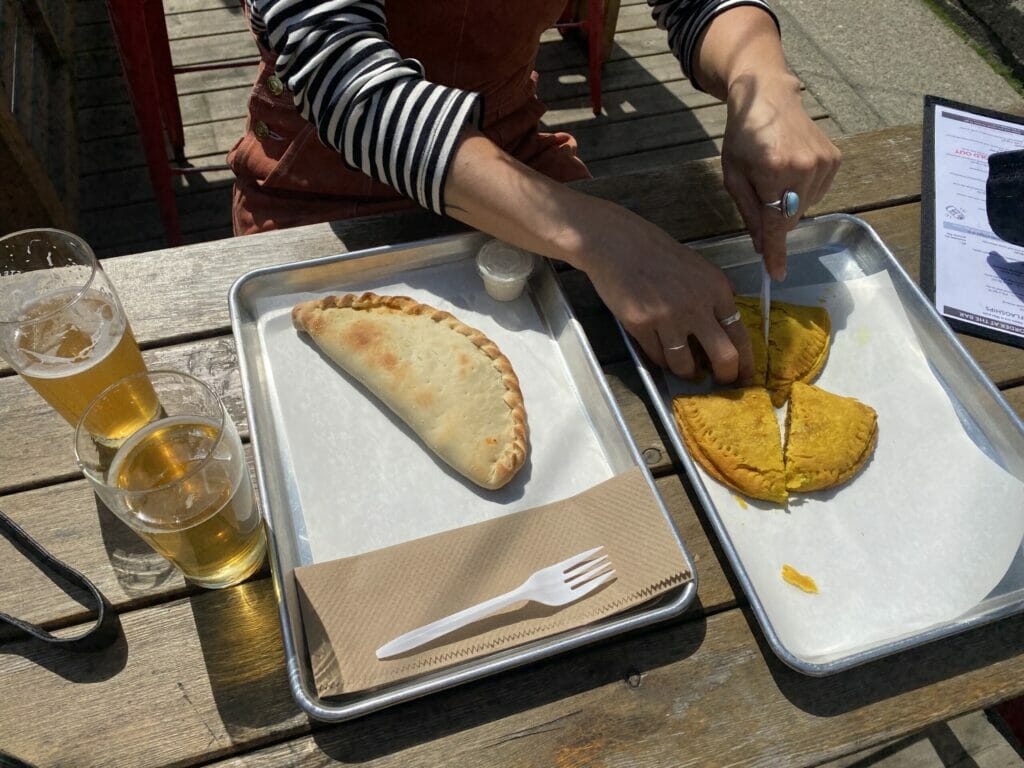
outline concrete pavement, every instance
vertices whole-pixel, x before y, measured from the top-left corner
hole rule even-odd
[[[922,121],[924,95],[930,94],[1000,110],[1024,111],[1024,96],[990,65],[961,34],[922,0],[770,0],[782,24],[784,45],[791,66],[845,134]],[[1008,0],[991,0],[992,6],[1009,6]],[[1013,0],[1013,5],[1020,6],[1024,20],[1024,0]],[[1024,46],[1024,21],[1018,31]],[[983,0],[970,0],[981,5]]]

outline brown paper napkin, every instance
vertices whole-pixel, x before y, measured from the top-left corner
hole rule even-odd
[[[587,624],[640,604],[692,578],[672,532],[641,469],[635,468],[569,499],[355,556],[295,569],[309,653],[318,693],[321,697],[370,689]],[[524,602],[396,658],[377,660],[375,650],[400,634],[517,587],[535,571],[596,546],[604,546],[617,573],[616,580],[569,606],[553,607]]]

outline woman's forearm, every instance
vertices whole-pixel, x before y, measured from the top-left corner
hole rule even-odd
[[[749,78],[780,77],[791,79],[798,90],[799,84],[786,65],[777,25],[769,14],[756,6],[739,6],[719,14],[702,33],[694,60],[695,76],[707,91],[723,101],[727,100],[729,89]]]
[[[538,254],[564,261],[578,268],[586,269],[589,233],[583,222],[592,217],[596,207],[611,205],[576,191],[545,176],[512,158],[481,134],[466,128],[450,165],[444,191],[446,214],[473,227]]]
[[[696,252],[681,245],[661,229],[619,205],[580,192],[555,182],[510,158],[479,133],[465,132],[457,149],[445,186],[446,213],[464,223],[531,251],[566,262],[586,272],[599,296],[655,363],[667,366],[681,376],[694,376],[697,369],[687,341],[693,336],[711,361],[716,378],[724,382],[747,379],[754,371],[750,345],[741,323],[722,327],[718,321],[736,312],[732,289],[724,275]]]

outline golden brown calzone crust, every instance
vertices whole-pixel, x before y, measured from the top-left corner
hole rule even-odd
[[[855,399],[834,394],[815,386],[797,382],[793,382],[787,415],[785,455],[787,489],[796,492],[808,492],[829,488],[846,482],[860,471],[872,455],[877,439],[877,415],[875,410]]]
[[[678,396],[673,399],[674,414],[687,449],[712,477],[750,497],[784,504],[787,499],[781,438],[776,417],[767,392],[763,387],[748,387],[740,389],[724,390],[702,395]]]
[[[769,336],[767,349],[764,342],[760,310],[760,300],[756,297],[738,296],[735,302],[752,343],[755,372],[753,380],[755,384],[766,386],[770,393],[773,406],[779,408],[788,400],[791,385],[794,381],[811,382],[819,375],[827,359],[831,338],[830,316],[824,307],[798,305],[779,301],[772,301],[769,316]]]
[[[831,327],[830,316],[824,307],[796,305],[783,302],[772,302],[770,314],[770,325],[767,386],[771,394],[772,402],[775,407],[781,407],[788,399],[792,384],[797,381],[807,383],[813,381],[822,371],[829,352],[831,337]]]
[[[741,316],[742,321],[747,329],[752,347],[754,367],[753,383],[762,387],[766,384],[768,368],[768,353],[763,334],[759,299],[755,297],[736,296],[736,304]]]
[[[506,484],[525,463],[528,446],[528,431],[522,391],[512,365],[493,341],[449,313],[405,297],[365,293],[328,296],[296,305],[291,312],[294,326],[307,333],[327,355],[372,392],[411,427],[437,455],[462,474],[484,488],[496,489]]]

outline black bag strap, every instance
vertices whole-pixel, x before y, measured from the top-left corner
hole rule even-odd
[[[68,637],[58,637],[36,625],[0,612],[0,625],[6,624],[13,628],[16,636],[22,636],[73,652],[95,651],[107,647],[117,640],[120,635],[120,622],[117,614],[107,599],[93,583],[77,570],[54,557],[4,513],[0,510],[0,531],[23,555],[44,572],[57,575],[69,583],[82,587],[90,596],[95,604],[96,619],[93,626],[80,635]]]

